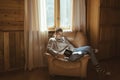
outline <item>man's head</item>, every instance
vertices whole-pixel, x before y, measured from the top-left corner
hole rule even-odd
[[[59,32],[63,32],[62,28],[56,28],[55,32],[58,33]]]
[[[62,28],[58,28],[55,30],[56,38],[58,38],[59,39],[63,37],[63,32]]]

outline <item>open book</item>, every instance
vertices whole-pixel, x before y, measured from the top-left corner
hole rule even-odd
[[[64,53],[64,54],[66,57],[70,57],[71,56],[73,52],[70,50],[66,49]]]

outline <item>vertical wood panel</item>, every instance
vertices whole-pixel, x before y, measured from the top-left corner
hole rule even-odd
[[[93,45],[99,49],[99,53],[97,54],[100,59],[104,59],[112,57],[120,56],[120,35],[119,37],[120,31],[120,0],[96,0],[96,1],[100,1],[101,2],[97,5],[96,5],[95,0],[87,0],[88,2],[87,13],[88,13],[87,15],[88,19],[87,24],[90,30],[91,45]],[[98,42],[95,46],[95,44],[98,40]],[[96,36],[96,34],[98,34],[97,37]],[[98,39],[95,39],[96,37]],[[100,3],[100,7],[99,5]],[[98,13],[99,12],[101,13]]]
[[[120,8],[120,0],[101,0],[101,7],[112,8]]]
[[[16,51],[16,67],[19,66],[20,62],[19,64],[20,60],[20,56],[21,58],[20,53],[21,53],[20,50],[21,52],[20,47],[20,34],[19,36],[20,33],[19,32],[15,32],[15,38],[16,44],[15,42],[16,46],[16,49],[15,47]]]
[[[99,38],[98,34],[99,36],[99,17],[100,9],[99,11],[100,0],[86,0],[88,1],[87,5],[88,3],[88,8],[87,6],[88,12],[87,10],[88,18],[88,23],[87,21],[88,25],[88,26],[90,30],[90,33],[89,31],[91,45],[95,48],[98,47],[98,42]]]
[[[20,52],[21,56],[21,59],[20,57],[21,62],[19,63],[22,65],[19,65],[24,67],[25,62],[25,58],[24,45],[24,32],[20,32],[20,44],[21,54]]]
[[[10,70],[19,69],[22,67],[24,67],[24,30],[23,32],[24,28],[24,0],[0,0],[0,72],[2,71],[6,71]]]
[[[15,32],[10,32],[10,40],[9,38],[10,42],[9,44],[10,50],[10,67],[13,68],[15,67],[16,63],[16,53],[15,40]]]
[[[119,47],[120,43],[119,38],[120,38],[119,33],[120,35],[120,0],[101,0],[100,13],[100,24],[99,22],[100,26],[100,31],[99,29],[100,33],[100,42],[99,47],[100,51],[101,55],[100,53],[101,58],[105,58],[114,57],[120,56],[120,45]]]
[[[23,31],[18,31],[16,32],[10,32],[10,46],[9,44],[10,48],[10,64],[11,62],[10,66],[11,64],[11,69],[15,69],[24,67],[24,59],[25,61],[24,57],[25,59],[24,54],[24,35]]]
[[[119,56],[120,56],[120,35],[119,37],[120,31],[120,26],[116,28],[116,51],[117,51],[116,55]]]
[[[4,32],[4,58],[5,70],[8,70],[9,68],[9,32]]]
[[[0,72],[4,70],[4,36],[3,32],[0,32]]]

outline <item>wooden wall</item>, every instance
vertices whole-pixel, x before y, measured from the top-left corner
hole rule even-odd
[[[10,70],[19,69],[23,67],[24,65],[24,59],[25,61],[24,56],[24,0],[0,0],[0,72],[2,71],[6,71]]]
[[[90,39],[88,40],[90,40],[90,44],[91,44],[93,48],[98,48],[99,32],[99,19],[100,9],[99,11],[100,0],[87,0],[87,20],[88,34]]]
[[[101,0],[100,9],[100,36],[99,34],[100,38],[99,42],[100,46],[99,44],[100,52],[103,53],[104,53],[104,55],[100,55],[100,56],[105,58],[114,57],[120,56],[120,35],[119,37],[120,31],[120,0]]]
[[[88,10],[87,9],[88,13],[87,17],[88,19],[88,24],[87,24],[89,28],[90,32],[89,30],[91,41],[91,45],[94,46],[94,47],[99,49],[99,53],[97,54],[98,58],[103,59],[115,57],[119,57],[120,55],[120,35],[119,37],[120,31],[120,0],[87,0],[88,2],[87,6]]]

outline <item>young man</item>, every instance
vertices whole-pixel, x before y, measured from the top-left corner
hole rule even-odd
[[[50,53],[54,56],[56,56],[58,54],[65,54],[63,53],[67,50],[66,49],[73,51],[73,53],[70,57],[71,61],[75,60],[76,57],[76,59],[81,57],[81,54],[83,56],[87,54],[89,54],[91,58],[91,60],[93,64],[96,68],[96,71],[102,73],[104,73],[106,75],[110,75],[110,72],[106,72],[105,70],[101,68],[94,54],[93,49],[89,46],[84,46],[77,48],[76,48],[71,44],[69,42],[63,35],[63,30],[61,28],[57,28],[59,29],[56,29],[54,37],[50,38],[48,44],[47,48],[49,53]],[[77,54],[77,58],[76,56]]]

